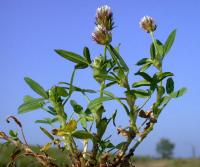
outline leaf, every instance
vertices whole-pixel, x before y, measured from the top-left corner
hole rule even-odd
[[[19,133],[12,131],[14,130],[10,130],[9,133],[10,136],[14,138],[17,138],[18,134]]]
[[[90,133],[86,131],[83,130],[79,130],[72,133],[73,138],[74,137],[80,139],[93,139],[93,135]]]
[[[103,79],[117,82],[117,79],[115,77],[104,74],[97,74],[99,75],[95,75],[94,77],[98,77]]]
[[[157,78],[157,83],[161,81],[167,77],[172,76],[174,76],[174,74],[170,72],[164,72],[162,73],[158,73],[156,74]]]
[[[91,109],[99,104],[100,104],[106,101],[113,100],[113,98],[106,96],[102,96],[104,97],[100,97],[93,100],[88,104],[88,108],[90,108]]]
[[[150,86],[151,84],[151,83],[145,80],[141,80],[141,81],[133,83],[132,87],[136,87],[134,88],[138,87],[145,86]]]
[[[131,94],[132,92],[136,97],[145,98],[149,97],[151,95],[150,91],[146,90],[138,89],[134,89],[136,90],[131,90]]]
[[[167,94],[169,94],[173,92],[174,90],[174,82],[172,78],[168,78],[166,84],[166,88]]]
[[[114,147],[120,150],[128,143],[126,142],[122,142],[118,144]]]
[[[105,150],[107,148],[111,148],[115,147],[109,140],[107,141],[105,141],[100,143],[101,147]]]
[[[48,118],[46,118],[42,120],[36,120],[35,123],[40,123],[52,125],[54,123],[58,121],[58,118],[52,118],[54,119]]]
[[[147,81],[151,82],[152,80],[151,75],[150,77],[147,73],[143,72],[139,72],[135,73],[135,75],[139,75],[145,79]]]
[[[151,59],[154,60],[156,56],[154,43],[152,43],[150,47],[150,49]]]
[[[54,140],[54,138],[45,128],[41,127],[40,126],[41,131],[48,137],[52,140]]]
[[[168,37],[164,45],[164,54],[166,55],[168,53],[172,46],[176,36],[176,29],[172,31]]]
[[[87,61],[89,65],[90,64],[92,63],[90,56],[90,53],[88,47],[84,47],[83,54]]]
[[[86,117],[82,117],[80,118],[80,122],[82,126],[82,127],[86,129],[87,127],[87,122]]]
[[[98,122],[96,128],[97,126],[97,132],[98,130],[97,134],[100,135],[97,137],[101,138],[105,132],[106,129],[108,124],[108,120],[105,118],[102,119]]]
[[[21,105],[18,107],[18,113],[20,114],[31,111],[38,109],[42,107],[43,107],[44,103],[44,98],[40,98],[38,99],[32,98],[27,101],[28,96],[26,96],[25,99],[26,102],[25,102]],[[30,99],[30,96],[29,97]]]
[[[108,83],[103,87],[106,88],[107,88],[117,83],[118,82],[114,81],[109,83]]]
[[[182,96],[186,93],[187,89],[187,88],[184,87],[180,89],[179,90],[172,93],[170,95],[171,98],[177,98]]]
[[[117,110],[116,109],[112,116],[113,124],[116,128],[116,126],[115,119],[117,114]]]
[[[163,56],[164,52],[164,48],[163,45],[160,41],[156,39],[155,41],[157,52],[158,55],[156,56],[158,56],[157,59],[157,60],[161,60],[159,59]]]
[[[107,47],[114,61],[115,60],[117,59],[122,67],[124,67],[126,71],[129,71],[129,69],[127,65],[123,59],[115,49],[110,45],[107,46]]]
[[[73,120],[70,120],[66,125],[63,130],[66,132],[73,132],[77,127],[77,121]]]
[[[36,93],[40,95],[46,99],[48,99],[48,95],[42,86],[41,86],[36,82],[30,78],[29,77],[25,77],[24,79],[27,84],[28,84],[30,88],[36,92]]]
[[[65,88],[56,86],[56,92],[58,96],[60,96],[67,97],[68,95],[67,90],[66,92]]]
[[[75,67],[75,69],[84,69],[88,67],[88,64],[78,63],[80,64],[76,64]]]
[[[58,49],[56,49],[55,52],[58,53],[58,54],[66,59],[75,63],[82,64],[87,64],[87,62],[84,58],[79,55],[75,53],[64,50]]]
[[[70,103],[74,110],[74,112],[78,113],[76,114],[81,114],[82,110],[83,112],[83,107],[81,105],[77,104],[78,103],[74,100],[70,100]]]
[[[138,66],[143,65],[149,62],[151,62],[151,59],[147,58],[143,58],[137,62],[136,65]]]
[[[97,91],[90,89],[83,89],[79,87],[72,85],[72,91],[76,91],[84,93],[97,93]],[[70,85],[70,83],[64,82],[59,82],[59,84],[63,84]],[[70,88],[66,88],[64,89],[68,89]]]
[[[147,70],[152,64],[153,63],[146,63],[146,64],[142,66],[139,70],[139,72],[143,72]]]
[[[166,105],[171,99],[171,97],[167,96],[165,96],[161,98],[159,102],[159,106],[164,105]]]
[[[108,96],[114,99],[116,97],[112,92],[106,91],[104,89],[103,93]]]
[[[39,150],[43,152],[44,152],[48,151],[51,147],[52,143],[50,142],[46,144]]]

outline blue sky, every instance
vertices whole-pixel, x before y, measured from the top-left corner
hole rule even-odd
[[[128,65],[131,67],[132,76],[137,69],[134,65],[136,61],[149,55],[149,46],[151,42],[150,37],[139,28],[139,20],[145,15],[149,15],[155,18],[158,28],[154,36],[164,42],[170,32],[177,27],[177,37],[173,47],[166,58],[164,68],[165,71],[172,71],[175,75],[175,88],[177,89],[183,86],[187,87],[188,91],[185,96],[171,102],[163,112],[154,130],[135,153],[139,155],[156,155],[155,148],[155,144],[163,137],[168,138],[176,144],[175,156],[188,157],[192,155],[192,146],[195,146],[197,154],[200,155],[200,137],[199,126],[200,113],[199,109],[200,79],[199,75],[200,69],[199,47],[200,41],[200,33],[199,35],[200,24],[198,20],[200,16],[200,1],[196,0],[158,1],[159,0],[148,1],[142,0],[138,1],[134,0],[118,1],[111,0],[107,1],[103,0],[100,1],[88,0],[83,1],[79,0],[68,1],[64,0],[53,1],[47,0],[1,0],[0,5],[0,73],[1,76],[0,89],[1,94],[0,99],[0,130],[8,130],[11,128],[17,129],[15,125],[7,125],[5,122],[6,117],[12,114],[18,116],[25,126],[25,132],[30,143],[34,144],[38,143],[42,144],[49,140],[39,132],[39,125],[35,125],[34,121],[39,118],[48,116],[43,112],[38,110],[24,115],[17,115],[17,108],[22,102],[23,96],[27,94],[36,96],[23,81],[24,76],[29,76],[37,81],[47,89],[60,81],[68,81],[72,71],[73,64],[56,55],[53,49],[60,48],[73,51],[81,54],[84,46],[89,46],[93,58],[97,56],[103,51],[102,47],[95,44],[91,39],[91,33],[94,28],[94,19],[96,8],[107,3],[112,8],[116,27],[113,33],[113,45],[121,44],[121,52]],[[75,82],[85,87],[91,86],[93,89],[98,85],[91,83],[90,74],[81,72],[76,77]],[[117,121],[122,125],[125,120],[121,119]],[[125,118],[121,112],[121,118]],[[118,136],[114,136],[116,141]]]

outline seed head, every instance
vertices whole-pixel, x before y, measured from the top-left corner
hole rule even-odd
[[[110,7],[106,5],[103,6],[98,8],[96,12],[96,18],[95,16],[96,21],[95,24],[98,25],[99,25],[105,28],[106,30],[111,31],[113,28],[114,23],[113,20],[113,14]]]
[[[149,16],[145,16],[141,19],[140,23],[139,23],[141,28],[145,30],[144,31],[148,32],[146,33],[153,32],[156,30],[157,26],[155,23],[155,21],[153,20],[154,19]]]
[[[93,40],[99,44],[104,45],[109,44],[112,40],[112,36],[111,32],[107,30],[103,27],[99,25],[98,24],[95,28],[95,30],[92,34],[92,36]]]

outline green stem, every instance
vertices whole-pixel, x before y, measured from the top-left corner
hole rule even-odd
[[[158,53],[158,51],[156,43],[154,36],[154,33],[152,32],[150,32],[150,35],[154,45],[156,52],[156,56]]]
[[[104,50],[104,61],[108,60],[107,59],[107,45],[105,45]]]

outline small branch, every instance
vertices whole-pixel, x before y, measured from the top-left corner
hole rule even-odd
[[[21,122],[14,116],[9,116],[6,121],[8,122],[6,123],[10,123],[10,120],[8,119],[13,119],[15,122],[20,128],[22,135],[24,141],[26,145],[28,145],[27,141],[25,137],[23,128]]]

